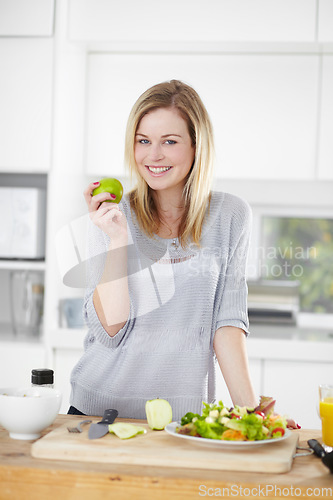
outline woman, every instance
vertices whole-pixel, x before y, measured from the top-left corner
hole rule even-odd
[[[89,329],[85,342],[85,353],[72,372],[71,412],[101,416],[106,408],[117,408],[120,417],[145,418],[145,401],[159,397],[167,399],[172,406],[174,419],[179,419],[188,411],[201,412],[203,401],[213,402],[215,395],[215,363],[217,358],[234,404],[256,407],[257,401],[249,376],[245,339],[248,329],[245,270],[251,219],[249,205],[234,195],[210,191],[213,160],[213,135],[209,116],[199,96],[192,88],[176,79],[153,86],[138,98],[129,116],[126,133],[125,160],[138,180],[137,187],[117,205],[108,202],[114,197],[108,193],[91,196],[99,182],[91,183],[84,192],[91,219],[89,242],[90,262],[85,307],[85,316]]]

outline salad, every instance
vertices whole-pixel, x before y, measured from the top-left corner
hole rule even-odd
[[[189,412],[182,417],[180,426],[176,428],[176,433],[212,439],[236,441],[253,441],[280,438],[284,436],[287,425],[287,419],[283,416],[274,414],[274,409],[275,401],[273,398],[261,396],[259,406],[253,408],[236,406],[232,408],[225,407],[222,402],[210,404],[203,402],[204,407],[201,415]]]

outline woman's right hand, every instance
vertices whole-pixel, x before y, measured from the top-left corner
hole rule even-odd
[[[87,204],[91,220],[104,232],[113,240],[121,239],[127,236],[127,221],[125,216],[116,203],[111,203],[107,200],[113,200],[115,196],[108,192],[100,193],[94,196],[92,194],[93,190],[98,187],[99,183],[90,183],[84,191],[84,197]]]

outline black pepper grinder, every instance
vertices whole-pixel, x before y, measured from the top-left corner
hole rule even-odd
[[[31,382],[32,386],[54,388],[54,371],[50,369],[46,369],[44,368],[42,369],[33,369],[31,373]]]

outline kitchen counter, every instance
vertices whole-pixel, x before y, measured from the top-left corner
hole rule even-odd
[[[146,467],[134,465],[119,465],[99,463],[36,459],[31,456],[32,441],[22,441],[10,439],[7,431],[0,426],[0,500],[40,499],[44,498],[70,500],[93,500],[108,499],[127,500],[131,498],[138,500],[158,499],[163,500],[182,500],[198,498],[205,496],[222,496],[223,488],[227,488],[234,493],[230,496],[243,496],[250,499],[283,496],[283,498],[295,498],[295,496],[315,496],[323,498],[333,496],[333,476],[317,457],[312,455],[294,459],[291,471],[284,474],[273,474],[206,470],[196,469],[157,467]],[[43,434],[51,431],[64,424],[75,425],[82,417],[59,415],[53,425],[46,429]],[[306,446],[306,440],[310,438],[320,438],[320,431],[300,430],[292,432],[298,433],[300,446]]]
[[[274,324],[265,323],[267,324],[252,323],[250,326],[251,335],[255,338],[266,339],[293,340],[297,341],[324,342],[333,343],[333,328],[328,329],[313,327],[300,327],[292,325]]]
[[[312,362],[317,361],[331,363],[333,359],[333,330],[317,328],[308,328],[285,325],[254,324],[250,326],[250,334],[247,340],[248,356],[252,358],[300,361],[308,361]]]

